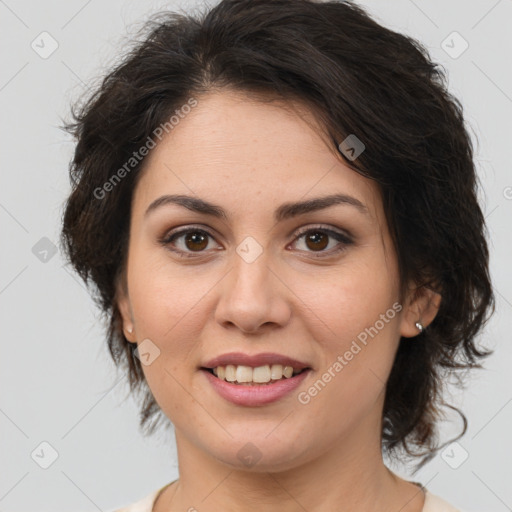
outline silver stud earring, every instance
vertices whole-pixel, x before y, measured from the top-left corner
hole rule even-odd
[[[415,324],[416,328],[418,329],[420,333],[422,333],[424,329],[424,327],[420,321],[417,321]]]
[[[130,325],[127,329],[128,332],[131,333],[133,332],[133,327],[131,326]]]

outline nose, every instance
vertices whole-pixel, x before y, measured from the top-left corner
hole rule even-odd
[[[220,295],[215,314],[216,321],[225,328],[235,327],[246,333],[255,333],[263,329],[281,327],[287,324],[291,316],[291,310],[289,298],[291,294],[282,277],[269,266],[269,261],[264,252],[255,261],[248,263],[236,253],[234,257],[234,263],[232,269],[220,283]]]

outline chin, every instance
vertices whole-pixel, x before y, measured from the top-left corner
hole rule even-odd
[[[309,451],[304,439],[300,440],[299,447],[289,439],[287,443],[279,437],[271,438],[273,434],[268,435],[268,430],[263,434],[256,436],[244,434],[229,439],[226,443],[222,443],[214,449],[206,446],[204,448],[211,456],[225,464],[231,469],[244,470],[257,473],[262,472],[277,472],[289,470],[307,462],[311,457],[306,457],[306,452]]]

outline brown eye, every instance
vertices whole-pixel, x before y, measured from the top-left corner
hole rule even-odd
[[[305,230],[299,233],[294,242],[294,244],[299,245],[298,250],[311,253],[320,253],[314,257],[326,257],[331,256],[345,250],[348,246],[353,244],[353,240],[348,235],[329,229],[322,227],[317,228],[313,227]],[[301,244],[298,242],[302,242],[302,248]],[[336,243],[331,243],[333,241]]]
[[[301,241],[304,247],[296,247],[300,251],[308,253],[318,258],[332,256],[342,251],[346,250],[348,246],[354,243],[350,236],[340,232],[321,227],[305,229],[297,235],[292,245],[298,245]],[[203,252],[205,255],[209,253],[208,248],[210,240],[214,240],[214,237],[208,232],[202,229],[194,228],[189,228],[172,233],[159,240],[161,244],[171,251],[182,257],[189,257],[200,256]]]
[[[193,251],[200,251],[208,246],[208,235],[202,232],[194,231],[186,234],[184,238],[185,244],[187,248]]]
[[[176,232],[172,233],[160,240],[160,241],[165,247],[183,257],[192,257],[194,253],[200,253],[205,252],[211,239],[213,239],[212,235],[204,230],[195,228],[189,228]]]
[[[311,232],[306,236],[305,240],[307,247],[315,251],[320,250],[324,250],[327,246],[329,242],[329,237],[325,233],[317,232]]]

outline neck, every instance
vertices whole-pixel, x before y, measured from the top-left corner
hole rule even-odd
[[[220,510],[252,512],[260,511],[263,505],[266,511],[293,512],[300,510],[315,512],[330,510],[366,512],[383,511],[421,512],[424,501],[423,493],[418,487],[400,478],[389,470],[383,463],[380,444],[353,443],[351,439],[340,440],[337,447],[291,468],[280,471],[256,471],[254,467],[250,469],[235,468],[207,455],[176,429],[180,479],[163,494],[153,512],[171,512],[185,510],[207,512]]]

